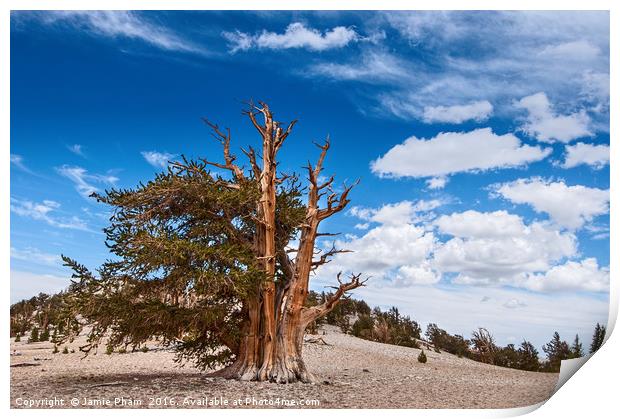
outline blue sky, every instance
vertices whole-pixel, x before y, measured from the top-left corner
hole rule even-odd
[[[355,293],[373,305],[396,305],[423,324],[432,321],[452,332],[467,335],[478,326],[488,327],[502,345],[528,338],[540,347],[556,329],[568,340],[578,333],[588,341],[594,323],[607,320],[609,271],[609,15],[604,12],[12,12],[11,23],[11,301],[66,286],[68,273],[58,261],[63,252],[93,268],[108,256],[101,231],[111,210],[86,197],[90,193],[112,187],[131,187],[149,178],[180,154],[218,158],[221,152],[200,119],[204,116],[232,129],[235,146],[255,145],[257,137],[241,113],[244,100],[266,100],[281,120],[300,119],[293,135],[280,153],[282,171],[298,171],[318,154],[312,143],[330,135],[332,143],[324,174],[335,174],[339,181],[362,180],[354,190],[350,209],[325,223],[324,230],[343,232],[337,243],[356,252],[341,255],[317,272],[313,289],[332,283],[338,271],[362,271],[373,277],[367,287]]]

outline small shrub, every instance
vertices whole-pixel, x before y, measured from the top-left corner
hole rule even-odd
[[[39,329],[36,327],[34,327],[31,331],[30,338],[29,336],[28,343],[38,342],[39,340]]]
[[[13,341],[17,342],[20,342],[21,340],[21,335],[19,332],[17,335],[16,333],[15,340]]]
[[[122,348],[118,350],[118,352],[119,354],[123,354],[127,353],[127,350],[124,348]]]
[[[114,349],[112,345],[107,345],[106,348],[106,352],[104,352],[108,355],[111,355],[113,353],[113,349]]]
[[[59,352],[58,346],[56,345],[54,345],[53,352],[51,352],[55,354]]]
[[[426,363],[427,361],[427,357],[423,350],[422,350],[417,358],[418,362],[422,363]]]
[[[46,328],[41,332],[39,337],[39,341],[43,342],[49,340],[50,336],[49,330]]]
[[[149,351],[148,347],[146,345],[144,346],[140,349],[141,351],[141,352],[145,353]]]
[[[65,346],[62,352],[64,354],[68,354],[69,352],[68,348],[69,347]]]

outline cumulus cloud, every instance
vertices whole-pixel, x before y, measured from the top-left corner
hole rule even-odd
[[[430,139],[420,139],[414,136],[410,137],[401,144],[395,146],[385,154],[371,163],[372,172],[383,177],[439,177],[460,172],[482,171],[493,169],[523,166],[531,162],[542,160],[551,153],[551,149],[522,144],[516,136],[510,133],[502,135],[497,135],[489,128],[482,128],[467,132],[451,132],[441,133]]]
[[[398,278],[400,282],[410,284],[419,282],[428,283],[431,274],[427,260],[434,247],[435,240],[433,232],[428,232],[422,227],[411,224],[396,225],[392,224],[381,224],[372,228],[361,237],[354,236],[344,240],[337,240],[335,243],[337,247],[349,250],[353,252],[337,255],[332,262],[320,268],[318,275],[332,280],[342,267],[346,267],[345,271],[354,270],[379,279],[394,280],[393,274],[398,271]],[[424,274],[420,278],[412,276],[415,272]],[[439,276],[434,275],[433,283],[439,281]],[[408,266],[403,270],[399,270],[404,266]]]
[[[424,217],[419,213],[426,213],[440,205],[439,201],[405,201],[386,205],[376,209],[353,207],[350,214],[368,222],[366,227],[370,229],[361,236],[351,235],[335,242],[336,247],[348,250],[352,253],[337,254],[332,262],[319,268],[317,275],[329,282],[340,271],[355,271],[402,286],[417,285],[426,285],[438,282],[440,277],[431,267],[429,259],[436,242],[434,234],[415,222]]]
[[[555,266],[546,272],[541,274],[533,274],[528,276],[523,285],[527,288],[536,291],[579,291],[602,292],[608,291],[610,278],[609,268],[599,267],[596,258],[588,258],[579,262],[575,261],[568,261],[562,265]]]
[[[610,148],[606,145],[595,145],[580,142],[574,145],[567,145],[565,148],[565,157],[564,161],[560,166],[564,168],[572,168],[581,165],[588,165],[595,169],[600,169],[609,164],[610,156]]]
[[[596,288],[590,282],[600,284],[600,275],[594,280],[583,274],[588,269],[605,273],[607,268],[593,268],[596,259],[579,262],[572,261],[579,256],[576,234],[545,221],[525,222],[521,216],[504,211],[482,212],[471,210],[438,216],[431,213],[441,203],[429,201],[402,201],[375,208],[354,207],[349,213],[365,221],[363,235],[346,235],[344,239],[335,241],[336,248],[351,250],[351,253],[338,254],[331,263],[320,267],[316,274],[320,283],[330,283],[338,272],[362,272],[373,277],[380,287],[405,287],[436,284],[444,278],[457,287],[468,286],[506,286],[540,292],[571,291],[605,291],[600,287]],[[573,269],[574,275],[563,285],[556,280],[567,269]],[[509,308],[519,308],[525,305],[508,302]]]
[[[547,213],[552,220],[559,225],[571,229],[578,229],[598,216],[609,212],[609,190],[588,187],[581,185],[568,186],[564,181],[553,181],[540,178],[530,178],[528,179],[521,179],[508,183],[496,185],[492,188],[496,194],[514,203],[530,205],[535,211]]]
[[[423,114],[423,120],[428,123],[442,122],[446,123],[459,124],[469,120],[473,120],[477,122],[481,122],[487,120],[492,113],[493,107],[490,102],[483,100],[469,103],[464,105],[442,106],[425,106]]]
[[[91,183],[105,184],[108,185],[113,185],[118,181],[117,177],[111,175],[89,174],[87,170],[78,166],[72,166],[64,165],[61,167],[56,169],[60,175],[69,179],[74,183],[76,189],[83,197],[88,198],[93,193],[98,192],[101,190]]]
[[[446,185],[449,179],[445,176],[437,176],[439,177],[434,177],[427,180],[426,179],[427,188],[430,189],[443,189]]]
[[[578,138],[587,137],[594,135],[589,128],[590,122],[590,118],[584,110],[566,115],[559,115],[555,113],[552,106],[545,93],[541,92],[525,97],[516,102],[516,106],[526,110],[528,114],[526,122],[522,127],[523,131],[541,141],[546,142],[553,142],[558,141],[567,143]]]
[[[42,221],[51,226],[65,229],[88,230],[86,223],[78,217],[74,216],[70,217],[58,217],[54,214],[61,206],[59,203],[51,200],[45,200],[41,202],[35,202],[28,200],[22,200],[11,197],[10,204],[10,210],[17,215],[30,218],[34,220]]]
[[[148,163],[154,167],[159,169],[163,169],[167,167],[169,163],[167,163],[177,156],[176,154],[171,154],[166,152],[148,151],[144,151],[140,153]]]
[[[78,30],[83,30],[93,35],[111,38],[127,38],[141,41],[163,50],[204,54],[205,50],[184,39],[165,27],[154,23],[144,17],[143,13],[132,11],[50,11],[48,12],[34,12],[26,16],[32,17],[45,24],[63,24]]]
[[[435,222],[439,232],[453,237],[437,248],[434,253],[434,266],[441,271],[458,274],[452,282],[459,284],[480,285],[515,285],[526,275],[533,272],[546,271],[556,262],[564,258],[574,256],[577,251],[577,239],[571,232],[561,232],[547,224],[539,222],[526,224],[520,216],[501,211],[483,213],[477,211],[469,210],[464,212],[441,216]]]
[[[421,200],[415,203],[407,200],[392,204],[386,204],[377,209],[373,208],[355,207],[351,208],[350,214],[363,220],[386,225],[400,225],[419,221],[419,214],[431,211],[443,204],[440,200],[435,199],[433,200]]]
[[[317,29],[307,27],[304,23],[295,22],[288,25],[283,34],[264,30],[259,34],[253,35],[239,31],[229,32],[223,32],[223,36],[230,44],[230,50],[232,54],[239,51],[246,51],[252,48],[280,50],[281,49],[301,48],[316,51],[322,51],[337,48],[341,48],[352,42],[355,42],[361,39],[355,30],[349,27],[338,26],[323,32]]]

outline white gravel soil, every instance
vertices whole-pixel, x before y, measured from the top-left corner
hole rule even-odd
[[[328,345],[309,343],[304,344],[304,357],[310,370],[317,379],[317,383],[283,385],[207,378],[203,372],[189,366],[180,367],[173,362],[174,354],[164,350],[107,355],[102,351],[84,358],[78,349],[80,340],[66,345],[76,353],[53,353],[51,343],[11,342],[11,365],[27,363],[39,365],[11,367],[11,408],[21,408],[28,404],[41,408],[57,407],[72,408],[72,401],[79,408],[132,408],[293,407],[289,403],[296,403],[296,407],[343,408],[509,408],[531,405],[549,399],[558,379],[558,374],[528,372],[487,365],[449,354],[426,351],[428,362],[424,365],[417,361],[419,350],[367,341],[343,334],[335,327],[327,326],[321,336]],[[155,343],[149,348],[157,349]]]

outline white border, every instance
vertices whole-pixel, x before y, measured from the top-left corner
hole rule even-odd
[[[9,299],[9,250],[10,144],[10,76],[9,72],[10,24],[10,10],[74,10],[78,9],[107,10],[296,10],[375,10],[379,5],[381,10],[572,10],[611,10],[611,92],[617,92],[617,48],[620,2],[608,0],[568,1],[556,2],[549,0],[472,0],[464,1],[436,0],[423,2],[384,0],[379,3],[366,0],[351,2],[329,0],[299,1],[251,0],[229,0],[222,2],[187,0],[111,0],[107,1],[93,0],[87,3],[74,0],[6,0],[2,2],[2,12],[0,22],[1,74],[0,91],[2,100],[0,126],[0,201],[0,218],[2,222],[0,248],[3,256],[0,260],[1,285],[6,304],[5,311],[8,315]],[[588,417],[607,417],[618,408],[616,384],[620,369],[617,355],[620,351],[620,337],[612,333],[618,313],[618,258],[612,257],[610,261],[611,277],[608,340],[600,351],[570,380],[540,409],[535,406],[514,409],[494,410],[389,410],[389,414],[404,417],[455,418],[510,417],[531,412],[530,417],[537,418],[556,416],[565,418]],[[1,409],[16,417],[36,417],[43,414],[50,417],[81,417],[86,414],[95,417],[110,416],[110,410],[45,410],[9,410],[9,363],[7,358],[2,385]],[[251,410],[211,410],[207,413],[202,410],[147,411],[143,410],[132,410],[131,415],[137,417],[191,416],[203,418],[207,414],[240,417],[248,414],[265,417],[292,413],[286,410]],[[343,410],[321,411],[302,410],[294,414],[306,417],[329,414],[349,416],[364,414],[377,415],[378,411]],[[611,211],[610,218],[611,238],[615,239],[618,226],[618,214],[614,208],[618,192],[615,182],[611,182]],[[616,163],[617,147],[611,144],[611,179],[620,179],[620,169]],[[617,107],[611,104],[611,137],[615,136],[618,118]],[[0,324],[3,336],[8,337],[8,322],[6,318]],[[616,241],[611,240],[611,255],[619,255]]]

